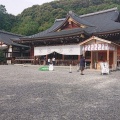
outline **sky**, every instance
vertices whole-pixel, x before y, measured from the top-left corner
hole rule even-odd
[[[50,2],[55,0],[0,0],[0,5],[4,5],[7,11],[7,13],[11,14],[16,15],[20,14],[23,10],[29,7],[32,7],[34,5],[42,5],[44,3]]]

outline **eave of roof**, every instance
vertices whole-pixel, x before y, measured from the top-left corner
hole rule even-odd
[[[10,45],[15,46],[27,48],[30,48],[30,46],[20,44],[12,42],[12,44]]]
[[[92,34],[94,35],[102,35],[106,34],[119,33],[120,31],[120,29],[118,29],[116,30],[107,31],[103,32],[98,32]]]
[[[3,33],[15,36],[23,37],[23,35],[13,33],[5,31],[0,30],[0,33]]]
[[[92,28],[76,28],[74,29],[64,30],[57,32],[53,32],[49,33],[46,35],[40,36],[42,37],[28,38],[21,38],[19,39],[25,41],[30,40],[34,40],[32,41],[36,40],[40,39],[38,40],[43,39],[41,40],[46,39],[56,38],[67,37],[75,35],[79,35],[83,33],[89,36],[92,34],[87,32],[89,31],[90,33],[91,29]]]

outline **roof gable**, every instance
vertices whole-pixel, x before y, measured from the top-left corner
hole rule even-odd
[[[120,46],[120,45],[117,44],[108,40],[103,39],[95,36],[92,36],[92,37],[80,43],[79,45],[82,45],[90,43],[90,42],[95,40],[101,42],[111,44],[113,44],[117,46]]]
[[[85,20],[83,20],[77,15],[71,11],[70,11],[67,16],[66,19],[64,19],[63,23],[60,25],[55,29],[54,28],[54,32],[57,31],[65,30],[66,29],[79,28],[84,28],[93,26],[95,26]]]
[[[72,18],[70,16],[65,23],[61,26],[60,25],[60,29],[59,27],[57,31],[68,29],[79,28],[86,28],[87,26],[79,23]]]
[[[110,41],[103,39],[100,38],[95,36],[92,36],[92,37],[80,43],[80,45],[86,44],[94,40],[95,40],[107,43],[111,44],[111,41]]]

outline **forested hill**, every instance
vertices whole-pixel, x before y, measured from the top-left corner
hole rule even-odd
[[[67,13],[72,10],[74,12],[79,15],[85,14],[98,11],[107,9],[111,8],[116,7],[120,10],[120,0],[55,0],[55,1],[41,5],[35,5],[29,8],[25,9],[22,13],[17,16],[14,16],[6,12],[5,6],[1,5],[0,6],[0,30],[3,30],[19,34],[26,35],[31,35],[47,29],[48,28],[53,24],[56,18],[62,18],[66,17]]]

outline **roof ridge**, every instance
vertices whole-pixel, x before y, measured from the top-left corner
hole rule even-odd
[[[62,21],[66,19],[67,18],[59,18],[61,19],[56,19],[55,22],[58,21]]]
[[[115,8],[113,8],[109,9],[96,12],[92,13],[85,14],[83,15],[78,16],[80,17],[85,17],[95,15],[103,13],[108,12],[115,10],[118,10],[116,6]]]
[[[79,15],[78,15],[72,11],[69,11],[67,15],[73,15],[79,17]],[[55,22],[58,21],[62,21],[66,19],[67,18],[59,18],[61,19],[56,19]]]

